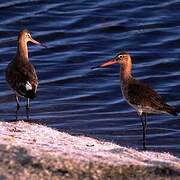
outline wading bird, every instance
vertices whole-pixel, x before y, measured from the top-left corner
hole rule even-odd
[[[99,66],[93,67],[92,69],[104,67],[114,64],[120,64],[121,66],[120,76],[121,84],[121,89],[123,96],[129,105],[130,105],[136,110],[138,115],[140,118],[142,124],[143,130],[143,149],[146,150],[146,139],[147,119],[147,113],[164,113],[173,115],[177,117],[177,113],[175,108],[169,105],[163,100],[161,96],[157,94],[157,92],[150,87],[135,79],[132,75],[132,62],[131,57],[128,53],[124,52],[123,53],[119,53],[118,55],[106,62]]]
[[[27,98],[26,110],[27,118],[28,120],[29,118],[29,99],[33,99],[35,97],[37,90],[38,84],[38,80],[35,69],[31,63],[29,62],[28,53],[28,48],[27,43],[29,42],[46,47],[46,46],[40,43],[32,38],[30,33],[28,30],[24,29],[25,30],[20,31],[18,36],[17,51],[15,56],[12,60],[8,65],[6,69],[6,79],[10,87],[15,93],[16,103],[17,103],[16,110],[16,119],[17,121],[17,117],[18,111],[20,107],[19,99],[18,98],[19,96]]]

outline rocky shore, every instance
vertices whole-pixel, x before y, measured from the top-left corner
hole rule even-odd
[[[112,143],[98,140],[93,138],[82,136],[75,136],[41,125],[21,121],[12,123],[4,122],[0,122],[0,180],[11,179],[16,179],[20,180],[29,179],[37,180],[42,179],[71,179],[75,180],[77,179],[88,180],[92,179],[97,180],[115,179],[119,180],[124,179],[180,179],[180,159],[168,153],[161,153],[146,151],[139,151],[120,146]]]

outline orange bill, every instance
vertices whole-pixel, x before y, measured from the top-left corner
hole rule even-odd
[[[109,60],[106,62],[100,65],[92,67],[91,69],[94,69],[108,66],[114,64],[118,63],[117,62],[114,58],[110,60]]]
[[[110,60],[109,60],[106,62],[100,65],[100,67],[104,67],[114,64],[118,63],[117,62],[114,58]]]
[[[32,38],[31,38],[30,42],[34,43],[35,44],[40,45],[46,48],[47,48],[47,46],[37,41]]]

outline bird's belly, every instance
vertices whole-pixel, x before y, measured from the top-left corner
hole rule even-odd
[[[127,103],[133,107],[135,109],[137,109],[135,110],[139,113],[138,114],[142,115],[142,113],[158,114],[163,113],[167,113],[165,111],[161,111],[153,108],[149,106],[145,106],[132,104],[127,101]]]

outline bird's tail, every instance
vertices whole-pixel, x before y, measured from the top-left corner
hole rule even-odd
[[[177,116],[178,116],[178,110],[175,108],[167,104],[166,104],[164,108],[166,112],[172,115]]]
[[[25,97],[27,98],[34,99],[36,95],[36,92],[33,90],[28,90],[30,91],[26,91]]]

